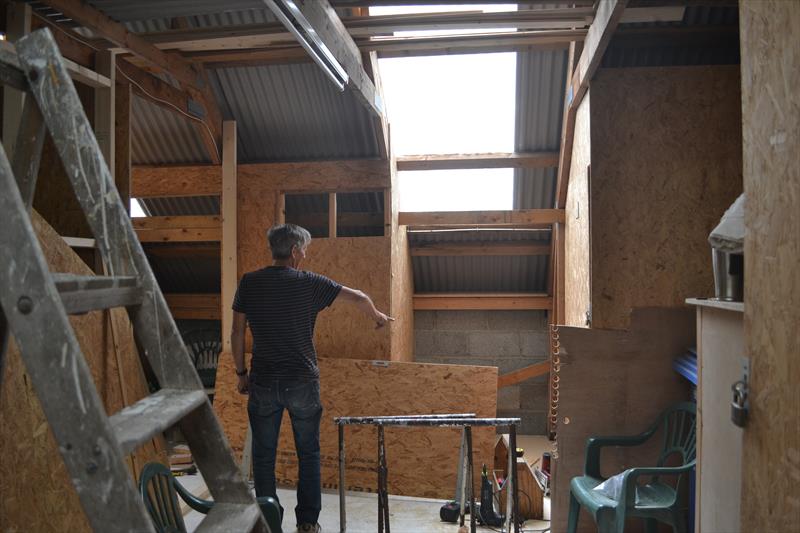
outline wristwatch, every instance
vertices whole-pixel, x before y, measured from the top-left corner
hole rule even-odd
[[[245,369],[241,371],[241,372],[237,370],[236,373],[237,376],[241,377],[247,375],[248,371],[246,368]]]

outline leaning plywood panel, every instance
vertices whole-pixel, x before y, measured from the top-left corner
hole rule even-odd
[[[591,255],[592,326],[600,328],[626,328],[633,307],[683,307],[686,297],[713,296],[713,282],[708,235],[724,212],[742,191],[740,84],[738,66],[715,66],[711,67],[680,67],[601,69],[591,87]]]
[[[571,478],[583,473],[586,441],[589,436],[638,434],[644,431],[664,408],[676,402],[689,400],[689,385],[671,369],[672,359],[695,344],[695,318],[692,309],[652,309],[634,309],[629,331],[588,329],[562,326],[559,330],[561,357],[557,434],[557,457],[554,463],[554,485],[552,491],[553,531],[565,531],[569,501],[569,486]],[[638,449],[610,449],[602,453],[602,473],[609,476],[632,466],[653,466],[649,463],[657,457],[657,450],[651,446]],[[592,518],[583,511],[580,520],[580,531],[590,532],[597,531]]]
[[[325,487],[336,487],[338,482],[338,432],[332,418],[339,416],[367,416],[474,412],[480,417],[496,417],[496,390],[497,368],[491,367],[409,363],[320,358],[321,393],[324,410],[321,431],[322,481]],[[386,428],[386,440],[389,476],[389,491],[393,494],[442,498],[452,498],[456,480],[456,469],[460,440],[460,430],[439,428]],[[237,453],[241,453],[247,427],[246,398],[235,391],[235,377],[231,356],[223,353],[218,371],[215,407],[231,444]],[[346,427],[347,485],[349,490],[376,491],[377,436],[375,428],[367,426]],[[297,478],[297,464],[289,423],[284,419],[278,453],[276,473],[279,482],[293,485]],[[475,465],[491,464],[495,431],[490,428],[477,428],[474,432]]]
[[[800,97],[800,3],[784,1],[740,2],[739,10],[742,59],[742,106],[744,157],[744,187],[747,197],[745,217],[745,332],[746,352],[751,358],[750,419],[744,430],[741,517],[742,531],[797,531],[800,521],[800,337],[797,330],[800,319],[800,167]]]
[[[0,495],[0,525],[3,531],[88,531],[89,527],[37,398],[31,386],[16,346],[12,342],[0,392]],[[147,395],[147,386],[137,354],[129,321],[124,310],[118,309],[109,312],[93,312],[70,319],[107,412],[111,414]],[[34,227],[52,271],[91,274],[90,270],[69,248],[50,226],[34,213]],[[166,461],[163,443],[160,439],[144,446],[127,460],[135,476],[147,461]]]

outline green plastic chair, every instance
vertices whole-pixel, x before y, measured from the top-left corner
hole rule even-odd
[[[203,514],[208,514],[215,502],[197,498],[185,489],[172,474],[168,468],[160,463],[147,463],[142,470],[139,482],[139,489],[147,510],[158,533],[186,533],[186,528],[177,499],[177,494],[193,509]],[[271,533],[282,533],[281,524],[281,515],[278,504],[274,498],[260,496],[257,500]]]
[[[570,485],[570,506],[567,533],[576,533],[581,506],[586,508],[594,518],[600,533],[623,533],[626,518],[632,517],[644,519],[646,533],[656,533],[658,521],[671,525],[675,533],[686,533],[686,523],[681,501],[681,476],[692,471],[695,465],[696,437],[696,407],[694,403],[678,403],[665,410],[648,430],[637,436],[592,437],[587,440],[584,475],[572,478]],[[663,428],[664,438],[663,445],[655,467],[632,468],[625,471],[619,501],[611,499],[604,494],[593,489],[607,479],[600,474],[600,452],[602,447],[613,446],[636,446],[646,443],[659,429]],[[681,466],[663,467],[667,460],[676,454],[681,458]],[[678,477],[674,487],[659,480],[664,476]],[[651,478],[648,483],[639,484],[639,477]]]

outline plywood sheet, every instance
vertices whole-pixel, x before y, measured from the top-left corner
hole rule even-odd
[[[0,513],[3,531],[90,531],[50,430],[16,348],[12,342],[0,392],[0,495]],[[135,347],[127,314],[121,309],[110,312],[95,312],[70,318],[100,395],[109,414],[147,395],[147,387]],[[91,274],[88,268],[35,212],[34,225],[49,264],[54,271]],[[147,461],[166,461],[163,443],[160,439],[141,447],[127,462],[136,475]]]
[[[336,487],[338,482],[338,431],[332,419],[337,416],[364,416],[472,412],[488,417],[496,416],[496,368],[456,365],[443,365],[397,362],[386,363],[371,361],[326,358],[320,360],[322,402],[324,409],[321,431],[322,481],[325,487]],[[452,429],[428,428],[386,428],[386,437],[390,492],[394,494],[440,498],[451,498],[455,488],[460,431]],[[220,360],[214,406],[235,452],[241,454],[247,428],[246,397],[235,392],[235,375],[231,356],[224,353]],[[376,491],[376,430],[371,427],[348,427],[346,431],[347,469],[347,485],[349,490]],[[281,483],[292,484],[296,481],[296,461],[290,426],[285,418],[281,436],[276,474]],[[494,437],[494,428],[475,429],[474,434],[475,464],[492,464]]]
[[[346,286],[363,291],[369,295],[378,309],[388,314],[390,307],[391,259],[389,237],[349,237],[333,239],[319,239],[312,241],[303,268],[322,274]],[[332,306],[318,315],[315,333],[315,344],[319,356],[324,357],[371,359],[391,359],[390,330],[394,324],[376,331],[374,322],[351,304],[336,300]]]
[[[627,328],[631,308],[636,307],[682,307],[687,297],[713,296],[713,281],[707,237],[724,212],[742,191],[740,84],[739,69],[735,66],[601,69],[592,83],[591,94],[591,254],[592,326],[600,328]]]
[[[742,531],[796,531],[800,522],[800,337],[796,329],[800,321],[800,276],[797,271],[800,260],[800,131],[800,101],[797,96],[800,82],[800,2],[773,1],[741,2],[739,6],[742,59],[742,110],[744,145],[744,187],[747,194],[745,256],[745,321],[746,353],[751,356],[750,420],[744,432],[743,480],[741,509]]]
[[[553,531],[565,531],[569,501],[569,485],[571,478],[583,473],[586,441],[589,436],[638,434],[645,430],[663,409],[674,403],[689,400],[689,385],[671,367],[673,358],[695,344],[695,317],[692,309],[635,309],[632,315],[630,331],[619,331],[564,327],[559,328],[561,348],[560,389],[557,430],[557,458],[553,460],[552,515]],[[634,449],[621,448],[604,451],[602,461],[604,475],[610,475],[634,466],[648,466],[658,454],[653,446]],[[591,517],[583,511],[579,531],[593,532],[597,529]],[[650,442],[658,445],[657,437]]]
[[[391,269],[391,314],[396,320],[389,325],[391,348],[391,359],[397,361],[414,361],[414,313],[413,304],[414,284],[412,267],[407,235],[405,226],[394,227],[391,238],[392,244]]]
[[[264,173],[244,172],[240,165],[238,179],[238,275],[272,264],[265,233],[278,219],[276,208],[279,192],[283,190],[305,190],[318,191],[329,189],[331,185],[324,187],[317,182],[326,174],[345,183],[359,184],[363,182],[386,184],[389,163],[369,161],[361,163],[353,161],[264,165],[269,171]],[[302,268],[322,274],[352,288],[360,289],[370,295],[378,308],[386,313],[390,312],[391,265],[391,237],[387,235],[383,237],[322,238],[313,240]],[[390,327],[376,332],[369,319],[353,307],[339,302],[319,315],[316,327],[315,343],[319,355],[326,357],[346,357],[372,359],[391,359]],[[248,334],[247,347],[251,348],[251,340]]]
[[[572,326],[586,326],[586,313],[590,310],[591,299],[590,211],[589,202],[589,172],[591,146],[590,129],[590,90],[579,106],[576,117],[572,155],[565,213],[566,217],[565,228],[565,303],[564,324]]]

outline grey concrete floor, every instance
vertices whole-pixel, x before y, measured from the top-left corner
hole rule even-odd
[[[391,532],[396,533],[457,533],[460,528],[456,525],[439,521],[439,509],[444,502],[440,500],[436,500],[398,496],[390,496],[389,504]],[[346,499],[347,533],[377,533],[377,498],[375,494],[359,493],[348,493]],[[339,532],[339,500],[337,492],[325,490],[322,496],[322,511],[319,520],[323,533]],[[295,533],[294,512],[296,497],[294,489],[280,488],[277,493],[285,510],[283,526],[284,533]],[[193,532],[202,520],[201,514],[191,511],[184,516],[188,532]],[[546,530],[550,522],[529,520],[524,524],[523,531],[529,533]],[[202,480],[191,479],[199,476],[183,476],[180,481],[188,488],[202,486]],[[486,527],[477,527],[481,533],[500,530]]]

